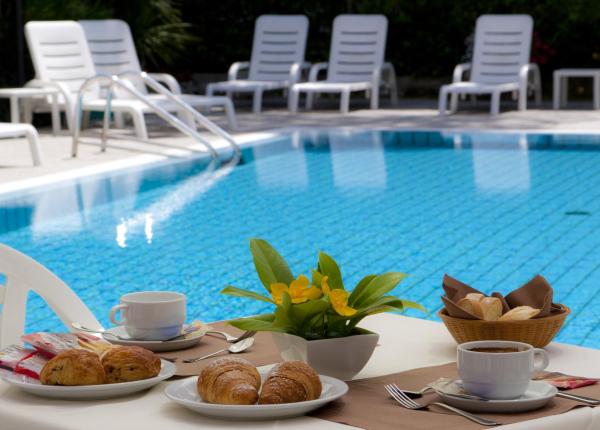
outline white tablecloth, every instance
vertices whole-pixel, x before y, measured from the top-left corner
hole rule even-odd
[[[142,394],[112,400],[75,402],[43,399],[26,394],[13,387],[0,382],[0,430],[118,430],[122,429],[133,430],[240,429],[262,429],[266,428],[287,429],[341,429],[349,427],[314,418],[307,417],[271,422],[246,423],[220,421],[205,418],[169,401],[162,392],[169,382],[165,382]],[[396,372],[455,361],[456,345],[442,324],[423,320],[387,314],[381,314],[367,319],[360,325],[381,334],[380,344],[369,363],[357,378],[373,377]],[[600,351],[561,344],[551,344],[547,349],[551,359],[549,370],[600,378]],[[502,427],[507,430],[600,430],[600,408],[593,409],[585,407],[560,415]]]

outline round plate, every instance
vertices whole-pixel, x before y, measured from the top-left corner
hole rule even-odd
[[[139,346],[154,352],[163,352],[186,349],[196,345],[200,342],[204,334],[196,332],[191,334],[189,338],[185,338],[171,341],[149,341],[129,339],[129,337],[124,327],[118,326],[106,330],[105,331],[127,339],[119,339],[109,335],[102,334],[102,337],[107,341],[113,344],[127,346]]]
[[[322,391],[320,398],[315,400],[294,403],[267,405],[227,405],[206,403],[202,400],[197,391],[197,377],[192,377],[171,383],[165,390],[166,397],[191,410],[210,417],[232,420],[269,420],[287,418],[303,415],[345,395],[348,390],[347,384],[342,381],[332,377],[321,375]],[[269,371],[259,371],[263,380]]]
[[[554,398],[558,391],[556,387],[545,382],[537,381],[530,381],[527,390],[521,397],[509,400],[481,400],[467,399],[445,394],[441,392],[438,393],[445,403],[458,408],[474,412],[509,413],[527,411],[541,408],[553,398]],[[459,379],[458,383],[462,382]]]
[[[35,395],[50,398],[69,400],[91,400],[112,398],[127,395],[148,389],[166,379],[170,378],[175,374],[176,368],[174,364],[161,359],[161,372],[155,377],[138,381],[109,384],[78,386],[60,386],[42,385],[37,381],[17,374],[1,375],[2,380],[27,392]]]

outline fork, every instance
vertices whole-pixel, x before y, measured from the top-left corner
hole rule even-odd
[[[437,391],[429,385],[419,390],[415,391],[410,390],[400,389],[402,392],[412,399],[422,397],[426,392],[431,391]],[[465,399],[485,401],[488,401],[488,399],[478,396],[468,394],[454,393],[445,393],[445,395],[457,397]]]
[[[433,402],[428,405],[422,405],[411,399],[394,384],[389,384],[385,386],[386,391],[393,397],[395,401],[405,408],[413,410],[427,410],[432,404],[455,413],[464,417],[481,425],[488,426],[502,425],[500,423],[481,417],[472,414],[445,404],[440,402]]]

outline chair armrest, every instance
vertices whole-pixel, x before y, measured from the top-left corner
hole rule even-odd
[[[465,72],[470,71],[472,66],[471,63],[463,63],[456,65],[453,72],[453,78],[452,83],[460,82],[463,80],[464,74]]]
[[[233,80],[237,80],[238,78],[238,74],[241,70],[248,69],[250,66],[250,62],[234,62],[230,67],[228,71],[228,80],[232,81]]]
[[[309,82],[314,82],[318,80],[318,75],[320,71],[327,70],[328,66],[328,63],[324,62],[320,63],[316,63],[311,66],[309,74]]]
[[[146,73],[149,77],[165,85],[172,93],[177,94],[181,94],[181,87],[177,81],[172,75],[164,73]]]
[[[529,83],[529,78],[531,72],[534,76],[534,80],[539,75],[540,71],[538,65],[534,63],[528,63],[520,67],[519,74],[519,84],[522,89],[526,91]]]

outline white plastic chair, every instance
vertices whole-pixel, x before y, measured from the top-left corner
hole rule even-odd
[[[78,322],[87,327],[100,330],[103,328],[91,312],[72,290],[52,272],[31,258],[5,245],[0,244],[0,273],[4,274],[6,279],[5,284],[0,286],[0,304],[2,304],[2,311],[0,315],[0,349],[12,344],[21,344],[20,337],[24,334],[27,298],[30,290],[41,296],[69,329],[72,322]]]
[[[58,103],[65,112],[70,131],[75,131],[75,110],[77,93],[84,82],[88,79],[96,76],[96,71],[83,29],[80,24],[74,21],[30,21],[25,26],[26,38],[37,78],[27,84],[31,86],[56,88],[60,92]],[[144,118],[144,113],[152,113],[152,109],[140,100],[134,99],[113,98],[111,105],[112,111],[117,114],[129,114],[132,118],[137,137],[144,140],[148,138],[147,130]],[[82,107],[84,111],[104,112],[106,104],[99,85],[91,85],[84,95]],[[161,104],[159,105],[167,111],[176,113],[180,110],[176,105]]]
[[[31,124],[21,123],[0,123],[0,138],[15,138],[24,137],[28,141],[34,166],[42,165],[42,153],[39,142],[39,137],[36,129]]]
[[[123,72],[142,72],[131,32],[128,24],[121,20],[109,19],[111,20],[80,20],[79,24],[83,27],[92,56],[96,72],[108,75],[117,75]],[[202,108],[209,109],[215,107],[222,107],[227,115],[228,123],[231,128],[236,128],[235,110],[232,101],[227,97],[211,97],[188,94],[182,94],[180,85],[172,75],[164,73],[147,73],[150,77],[162,83],[173,93],[178,95],[184,102],[195,108]],[[138,91],[147,96],[148,99],[155,103],[168,102],[167,97],[161,94],[149,94],[145,85],[140,79],[132,82]],[[186,114],[182,113],[182,120],[188,123],[193,123],[193,119],[185,118]],[[131,98],[127,95],[121,94],[117,91],[118,97]]]
[[[300,80],[302,70],[309,66],[304,61],[306,42],[309,24],[307,17],[302,15],[262,15],[256,20],[251,58],[250,62],[236,62],[231,65],[228,72],[228,81],[212,83],[207,86],[207,95],[211,96],[217,92],[224,92],[230,95],[234,93],[253,93],[253,113],[260,113],[262,104],[262,96],[264,91],[279,90],[287,88]],[[237,74],[244,69],[248,69],[248,79],[240,79]]]
[[[491,94],[491,115],[498,115],[500,108],[500,97],[502,93],[508,92],[518,96],[518,110],[526,110],[526,106],[530,80],[537,104],[541,102],[541,87],[540,72],[537,64],[529,63],[533,26],[533,19],[528,15],[483,15],[477,19],[472,63],[466,63],[457,65],[454,70],[452,84],[444,85],[440,88],[439,97],[439,113],[443,116],[446,112],[448,95],[451,95],[450,112],[456,112],[459,95]],[[463,81],[463,76],[466,71],[470,71],[469,81]]]
[[[297,113],[300,92],[307,92],[306,109],[312,109],[312,94],[317,93],[341,93],[340,109],[344,113],[349,112],[350,92],[366,91],[370,98],[371,109],[379,108],[379,91],[382,81],[381,76],[384,69],[392,66],[388,63],[384,64],[384,60],[388,22],[386,17],[382,15],[339,15],[334,19],[329,59],[329,63],[319,63],[312,66],[309,76],[309,82],[295,84],[290,88],[289,108],[292,113]],[[322,81],[317,81],[319,71],[327,69],[327,78]],[[393,95],[395,92],[395,76],[394,78]]]

